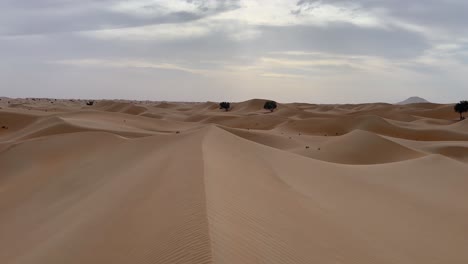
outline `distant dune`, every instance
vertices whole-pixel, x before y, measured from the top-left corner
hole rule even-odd
[[[96,101],[91,107],[83,100],[11,99],[1,98],[0,103],[0,263],[10,264],[155,263],[291,263],[428,264],[445,263],[468,264],[468,120],[459,121],[452,105],[431,104],[423,99],[408,99],[401,105],[382,104],[334,105],[282,104],[272,113],[263,109],[264,100],[257,99],[233,104],[230,112],[221,111],[216,103],[133,102],[129,101]]]
[[[410,97],[407,99],[401,102],[397,103],[399,105],[413,104],[418,103],[430,103],[430,102],[423,98],[419,97],[415,97],[417,96],[413,97]]]

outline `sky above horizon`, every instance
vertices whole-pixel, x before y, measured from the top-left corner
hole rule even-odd
[[[385,102],[393,103],[411,96],[419,96],[434,102],[449,103],[468,98],[468,1],[464,0],[247,0],[80,0],[1,0],[0,8],[0,96],[18,97],[91,98],[183,101],[240,101],[255,98],[268,98],[283,102],[342,103]]]

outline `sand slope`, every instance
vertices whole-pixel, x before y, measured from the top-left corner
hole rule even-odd
[[[219,111],[214,103],[197,104],[106,101],[87,107],[84,101],[53,100],[61,109],[54,109],[49,100],[11,99],[9,104],[0,100],[0,128],[0,149],[0,263],[343,263],[468,263],[468,191],[468,133],[466,122],[457,122],[455,112],[447,119],[441,119],[438,111],[449,106],[419,104],[401,107],[384,104],[334,105],[281,104],[277,112],[269,113],[261,109],[262,99],[235,104],[232,112]]]

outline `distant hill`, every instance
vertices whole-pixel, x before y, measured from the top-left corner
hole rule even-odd
[[[402,105],[418,103],[430,103],[430,102],[423,98],[419,97],[411,97],[401,102],[397,103],[398,105]]]

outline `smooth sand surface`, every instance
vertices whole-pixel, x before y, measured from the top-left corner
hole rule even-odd
[[[425,104],[401,105],[381,104],[339,105],[279,104],[277,111],[270,113],[262,109],[264,100],[253,100],[233,104],[232,111],[226,112],[213,103],[99,101],[91,107],[79,100],[17,99],[0,98],[0,264],[165,263],[227,263],[410,264],[468,264],[468,120],[458,121],[452,105]]]

